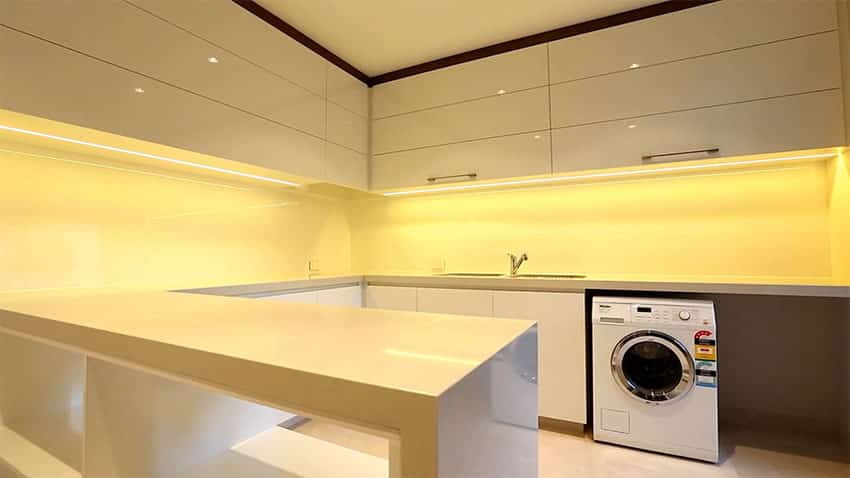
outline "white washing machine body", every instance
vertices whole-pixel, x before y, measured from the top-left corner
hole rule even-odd
[[[704,301],[634,298],[594,297],[593,302],[592,323],[594,436],[595,440],[714,462],[719,460],[718,427],[718,393],[716,323],[713,302]]]

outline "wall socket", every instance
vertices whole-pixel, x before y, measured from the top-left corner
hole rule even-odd
[[[321,269],[319,260],[309,260],[308,263],[308,272],[319,272]]]
[[[444,273],[446,270],[446,262],[445,258],[439,257],[435,257],[431,259],[431,272],[436,274],[439,273]]]

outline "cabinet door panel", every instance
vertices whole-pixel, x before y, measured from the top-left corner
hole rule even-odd
[[[784,1],[726,0],[557,41],[549,44],[551,83],[557,83],[609,73],[628,70],[631,64],[646,66],[832,30],[837,27],[836,2],[832,0]]]
[[[499,136],[543,130],[549,128],[549,111],[548,88],[546,87],[451,105],[375,120],[372,125],[373,143],[373,154],[378,154]]]
[[[576,423],[586,423],[586,346],[584,302],[584,295],[577,293],[519,292],[507,291],[495,291],[493,297],[493,312],[495,317],[531,320],[538,322],[539,386],[539,415]]]
[[[322,97],[247,61],[237,55],[209,43],[143,10],[125,2],[109,0],[90,0],[79,2],[34,0],[10,2],[11,16],[5,17],[13,27],[121,67],[272,121],[323,138],[325,133],[325,102]],[[210,63],[207,58],[215,58],[218,63]]]
[[[812,93],[647,117],[553,130],[553,166],[555,172],[563,172],[645,164],[642,155],[675,152],[717,147],[720,151],[714,157],[796,150],[839,145],[843,143],[843,124],[840,89]],[[695,154],[671,157],[676,160],[708,158],[703,152]]]
[[[349,110],[366,119],[369,115],[369,89],[365,84],[334,65],[327,63],[327,97],[328,101],[332,102]]]
[[[373,156],[371,168],[372,189],[384,189],[442,184],[440,181],[430,183],[426,178],[460,175],[472,173],[478,175],[475,179],[482,180],[544,174],[551,172],[549,131],[487,139],[469,142]]]
[[[362,290],[360,286],[350,286],[346,287],[342,287],[315,291],[317,304],[330,305],[335,305],[357,307],[362,307]]]
[[[531,47],[449,67],[378,85],[373,88],[372,110],[373,118],[378,118],[475,99],[498,95],[500,91],[509,92],[544,86],[548,83],[546,44]]]
[[[493,291],[453,289],[420,288],[417,291],[417,311],[422,312],[491,317],[493,314]]]
[[[341,185],[353,188],[364,190],[368,189],[368,156],[338,145],[326,141],[325,148],[326,180]]]
[[[285,302],[307,304],[317,304],[317,292],[313,291],[309,291],[307,292],[300,292],[279,294],[270,296],[264,296],[259,298],[260,300],[264,300]]]
[[[242,8],[233,1],[203,1],[145,0],[125,0],[182,28],[279,76],[295,83],[320,96],[325,97],[326,62],[323,58]],[[203,15],[198,14],[199,4],[203,9]],[[80,2],[67,2],[76,4]]]
[[[412,287],[375,286],[371,285],[366,288],[366,307],[371,308],[392,310],[417,311],[417,289]]]
[[[821,34],[707,56],[555,85],[551,87],[552,101],[552,122],[554,127],[572,126],[641,116],[815,91],[840,87],[841,80],[837,33],[830,32]]]
[[[148,78],[15,31],[0,27],[0,57],[15,67],[4,70],[0,78],[0,108],[11,110],[251,164],[302,176],[320,178],[324,176],[323,157],[324,145],[321,139],[253,116]],[[134,88],[144,88],[144,94],[135,93]]]
[[[368,152],[368,133],[369,123],[367,119],[349,111],[333,103],[327,103],[327,140],[364,154]]]

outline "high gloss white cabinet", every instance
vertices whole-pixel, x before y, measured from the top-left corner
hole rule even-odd
[[[335,305],[355,307],[362,307],[362,289],[359,285],[309,291],[286,293],[257,297],[262,300],[267,300],[309,304],[331,305]]]
[[[538,322],[538,357],[539,416],[577,423],[587,423],[586,380],[586,347],[584,294],[574,293],[493,291],[493,316],[498,317],[531,320]]]
[[[372,109],[373,118],[382,118],[390,116],[518,91],[547,85],[548,79],[547,45],[537,45],[531,47],[444,68],[378,85],[373,88]]]
[[[491,317],[493,313],[493,292],[484,290],[449,289],[431,288],[418,288],[417,293],[417,311],[422,312]]]
[[[371,285],[366,288],[365,296],[366,307],[390,310],[417,311],[417,289],[412,287],[377,286]]]
[[[700,159],[833,146],[844,145],[844,131],[842,111],[842,95],[839,89],[714,107],[552,130],[553,164],[554,173],[649,164],[654,161],[642,159],[647,156],[718,148],[716,153],[697,152],[657,158],[663,161]]]
[[[573,126],[754,100],[821,90],[839,88],[841,84],[838,37],[835,31],[690,59],[635,69],[608,75],[558,84],[551,87],[552,127]]]
[[[586,350],[586,335],[584,293],[570,293],[508,291],[380,286],[369,285],[366,291],[366,307],[400,310],[414,310],[422,312],[488,317],[533,320],[538,323],[538,376],[539,396],[538,412],[540,416],[581,424],[587,423]]]
[[[448,144],[485,138],[549,129],[549,92],[547,87],[522,91],[384,118],[372,122],[372,154],[379,154]]]
[[[483,180],[551,173],[550,136],[548,131],[513,135],[401,152],[372,156],[371,173],[371,188],[376,190],[439,184],[446,182],[468,179],[474,174],[474,179]]]
[[[556,41],[549,43],[550,80],[553,84],[626,70],[632,65],[643,67],[807,35],[837,29],[836,2],[832,0],[784,1],[725,0]]]

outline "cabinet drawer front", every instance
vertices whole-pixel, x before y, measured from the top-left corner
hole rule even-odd
[[[322,97],[180,29],[142,10],[124,2],[108,0],[88,0],[84,2],[53,2],[38,0],[34,1],[12,1],[11,26],[105,61],[275,122],[323,138],[325,133],[325,102]],[[218,63],[209,63],[208,58],[217,58]]]
[[[376,189],[386,189],[406,187],[445,184],[441,181],[429,182],[427,178],[461,175],[473,173],[477,175],[475,179],[482,180],[550,173],[551,169],[549,131],[503,137],[373,156],[371,168],[371,188]]]
[[[293,174],[318,178],[324,175],[322,160],[324,145],[321,139],[255,117],[150,79],[0,26],[0,56],[14,66],[0,74],[0,107],[28,114],[251,164]],[[133,93],[136,86],[145,89],[145,94]]]
[[[721,151],[715,156],[729,156],[843,145],[843,122],[840,89],[798,95],[647,117],[553,130],[553,169],[558,172],[643,165],[642,156],[717,147]],[[676,160],[707,158],[704,153],[671,157]]]
[[[832,0],[790,1],[726,0],[714,3],[549,43],[551,83],[556,83],[626,70],[633,64],[646,66],[822,32],[837,29],[836,1]]]
[[[386,153],[492,137],[543,130],[549,127],[549,105],[548,86],[530,90],[483,99],[375,120],[372,126],[373,154]]]
[[[493,317],[493,292],[480,290],[450,289],[424,288],[417,288],[417,311],[422,312],[462,315]]]
[[[552,121],[555,128],[676,111],[834,88],[839,87],[841,80],[837,32],[821,34],[713,55],[560,84],[552,86]]]
[[[474,99],[498,95],[500,91],[510,92],[543,86],[548,83],[547,70],[547,45],[539,45],[437,70],[378,85],[373,88],[373,119]]]
[[[369,125],[367,119],[337,105],[333,103],[327,103],[327,140],[362,153],[368,153],[368,129]]]

